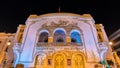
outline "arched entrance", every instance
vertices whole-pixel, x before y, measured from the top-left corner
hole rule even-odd
[[[77,54],[73,56],[72,59],[73,68],[85,68],[84,65],[84,60],[82,56],[83,55]]]
[[[65,59],[63,55],[59,54],[57,54],[54,59],[54,68],[65,68],[64,65],[65,67],[65,62],[64,64],[65,60]]]
[[[53,55],[49,56],[49,55],[45,57],[46,56],[40,55],[39,54],[36,58],[35,62],[36,64],[35,63],[35,68],[85,68],[85,59],[81,53],[77,53],[73,51],[72,53],[63,51],[57,53],[53,53]]]
[[[39,54],[41,55],[37,55],[35,59],[35,64],[34,62],[35,67],[33,68],[45,68],[43,67],[45,59],[46,56],[43,54]]]

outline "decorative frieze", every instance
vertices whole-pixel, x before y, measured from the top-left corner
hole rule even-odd
[[[64,50],[68,50],[72,51],[70,50],[75,51],[83,51],[84,50],[83,46],[77,44],[75,45],[69,45],[63,46],[66,44],[62,45],[61,43],[62,46],[59,45],[59,46],[55,44],[51,45],[44,44],[46,45],[42,46],[38,46],[36,47],[37,51],[55,51]],[[50,43],[49,42],[49,44],[50,44]],[[74,47],[73,48],[73,46],[74,46]]]

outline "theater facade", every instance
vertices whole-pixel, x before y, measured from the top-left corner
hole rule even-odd
[[[85,14],[81,15],[72,13],[47,13],[49,14],[37,15],[30,15],[27,19],[25,23],[25,25],[19,25],[14,40],[13,52],[14,54],[14,67],[15,67],[20,64],[21,64],[25,67],[23,68],[98,68],[102,68],[108,65],[106,60],[110,60],[114,63],[115,61],[112,54],[112,50],[108,43],[109,42],[103,25],[101,24],[95,24],[95,20],[93,18],[90,14]],[[102,62],[106,63],[104,64],[100,63]],[[114,64],[112,65],[114,68]]]

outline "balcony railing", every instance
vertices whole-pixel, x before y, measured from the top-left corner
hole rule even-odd
[[[37,42],[37,47],[48,46],[82,46],[82,44],[80,43],[62,43],[64,42],[60,43],[51,43],[39,42],[38,44]]]
[[[49,51],[53,50],[57,51],[58,50],[65,50],[63,49],[72,50],[79,50],[83,51],[84,49],[83,45],[80,43],[37,43],[36,48],[37,50],[44,51],[49,50],[47,51],[51,50]]]

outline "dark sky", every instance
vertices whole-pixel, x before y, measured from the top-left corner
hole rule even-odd
[[[25,0],[18,0],[20,1],[16,0],[15,1],[13,0],[7,0],[3,1],[0,1],[0,32],[5,32],[9,33],[7,32],[15,33],[19,24],[25,24],[25,22],[27,18],[30,14],[36,14],[41,15],[39,14],[53,13],[58,12],[58,8],[60,5],[61,9],[61,12],[67,12],[79,14],[85,14],[87,13],[92,15],[96,23],[102,23],[104,26],[106,32],[108,36],[119,28],[120,28],[120,11],[119,2],[114,1],[106,0],[106,2],[105,2],[101,0],[27,0],[29,1]]]

